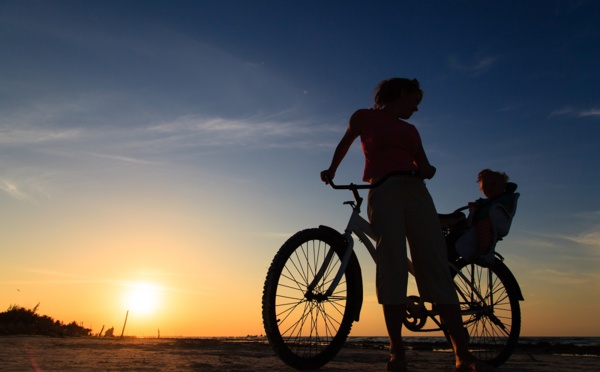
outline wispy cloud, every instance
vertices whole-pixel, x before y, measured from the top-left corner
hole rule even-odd
[[[4,194],[12,199],[32,204],[36,204],[42,200],[48,200],[52,199],[50,193],[47,189],[48,180],[51,176],[50,172],[35,167],[11,168],[6,166],[6,164],[2,164],[0,168],[0,194]]]
[[[500,57],[496,56],[488,55],[475,58],[471,61],[465,62],[461,60],[458,56],[453,55],[448,58],[449,67],[455,70],[463,71],[469,73],[474,76],[478,76],[483,73],[488,71],[496,64]]]
[[[563,116],[578,117],[600,117],[600,109],[596,108],[584,109],[578,109],[568,106],[562,108],[554,110],[549,114],[548,118]]]
[[[467,67],[471,71],[472,71],[477,74],[487,70],[491,68],[496,62],[498,59],[498,57],[486,56],[475,61],[473,65]]]
[[[600,248],[600,231],[591,231],[589,232],[585,232],[578,235],[572,236],[565,236],[565,239],[572,241],[576,243],[597,248]]]
[[[579,116],[582,117],[589,117],[591,116],[596,117],[600,117],[600,109],[594,108],[593,109],[585,110],[578,113]]]
[[[568,234],[552,233],[544,234],[537,240],[532,241],[537,243],[531,245],[553,247],[557,247],[556,241],[567,241],[579,244],[579,245],[600,248],[600,231],[599,233],[596,228],[589,230],[583,231],[579,233],[573,234]],[[600,255],[600,251],[597,251],[597,255]]]
[[[575,110],[571,107],[567,107],[569,106],[554,110],[549,114],[548,118],[554,118],[552,117],[571,115],[574,111]]]
[[[0,145],[5,145],[5,151],[11,154],[0,166],[0,193],[12,199],[33,204],[52,199],[52,195],[65,189],[59,185],[66,183],[85,185],[91,172],[103,172],[105,179],[119,180],[124,174],[139,176],[162,177],[169,164],[175,165],[209,153],[226,153],[274,149],[298,149],[306,151],[331,146],[327,141],[330,136],[338,136],[339,126],[313,123],[309,121],[295,119],[293,111],[241,118],[208,117],[197,115],[187,115],[156,123],[128,126],[81,126],[73,128],[61,128],[57,123],[54,128],[45,128],[43,120],[34,120],[23,126],[0,122]]]
[[[49,129],[37,127],[10,127],[6,125],[0,127],[0,145],[13,145],[36,144],[44,142],[48,142],[62,140],[74,140],[80,138],[80,130],[76,129]]]
[[[600,225],[594,223],[587,225],[577,232],[560,232],[560,231],[529,233],[530,237],[519,239],[519,245],[529,247],[533,250],[556,256],[572,257],[577,256],[589,260],[596,260],[600,259]]]
[[[30,201],[33,199],[30,195],[20,188],[17,184],[12,181],[4,179],[0,179],[0,191],[5,193],[12,198],[22,201]]]
[[[117,161],[122,163],[143,164],[159,164],[156,162],[143,160],[141,159],[137,159],[132,157],[115,155],[108,154],[94,153],[88,153],[90,156]]]
[[[242,119],[208,118],[197,116],[186,116],[148,127],[149,132],[160,134],[162,141],[168,141],[176,143],[180,146],[243,147],[260,147],[264,148],[285,147],[314,147],[320,145],[308,139],[324,133],[333,133],[340,130],[329,125],[316,125],[301,121],[282,121],[258,118]]]
[[[579,220],[580,231],[575,233],[565,234],[559,235],[558,238],[573,242],[586,247],[591,248],[591,254],[595,256],[600,257],[600,232],[600,211],[596,210],[589,211],[582,211],[577,213],[573,213],[569,218]]]
[[[554,269],[541,269],[535,270],[532,273],[537,279],[557,285],[565,285],[569,286],[578,285],[586,285],[597,286],[600,282],[600,273],[594,272],[584,272],[571,270],[569,271],[562,271]]]

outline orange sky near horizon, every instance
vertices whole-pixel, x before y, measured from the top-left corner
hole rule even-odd
[[[105,265],[78,275],[71,273],[13,268],[9,275],[16,277],[25,275],[27,279],[3,285],[0,291],[0,297],[5,308],[12,304],[32,308],[39,303],[38,313],[68,323],[75,321],[97,334],[100,330],[114,327],[116,336],[121,333],[127,311],[129,311],[125,336],[156,337],[160,331],[161,337],[209,337],[259,335],[264,334],[261,316],[261,303],[262,287],[268,263],[266,257],[261,257],[263,271],[257,263],[227,268],[227,259],[213,257],[210,266],[199,256],[177,258],[170,263],[166,257],[152,257],[153,262],[162,262],[160,266],[147,264],[132,271],[132,259],[127,257],[125,266],[130,270],[130,276],[107,276]],[[551,288],[535,286],[535,281],[522,275],[518,276],[526,300],[521,302],[522,320],[521,336],[598,336],[600,321],[594,315],[597,310],[593,295],[575,310],[579,317],[586,318],[584,322],[573,322],[573,303],[583,301],[563,283]],[[365,297],[360,321],[354,324],[351,336],[385,336],[384,320],[374,293],[374,265],[361,246],[357,245],[363,271]],[[177,265],[186,276],[164,271],[172,264]],[[413,333],[406,330],[405,335],[423,336],[440,335],[435,333]],[[411,281],[409,293],[416,294],[415,285]],[[548,297],[556,299],[552,303],[540,300]],[[74,262],[65,261],[65,269]],[[147,292],[140,294],[139,285]],[[137,305],[130,302],[138,297]],[[522,271],[517,265],[513,270]],[[509,257],[507,262],[516,262]],[[93,255],[88,261],[94,262]],[[270,250],[275,253],[275,245]]]

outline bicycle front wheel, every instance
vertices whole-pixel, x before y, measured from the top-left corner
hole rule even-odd
[[[508,359],[516,347],[520,333],[521,317],[519,300],[522,299],[520,290],[514,278],[507,267],[499,260],[488,267],[479,266],[461,259],[455,263],[456,271],[452,270],[463,316],[463,324],[468,334],[469,346],[472,353],[479,359],[498,367]]]
[[[346,249],[346,244],[340,237],[327,233],[320,229],[309,229],[300,232],[291,237],[280,249],[273,260],[268,272],[263,291],[262,308],[263,321],[268,340],[280,358],[291,367],[298,369],[316,369],[326,364],[339,352],[348,335],[360,305],[360,277],[354,264],[349,265],[335,290],[331,296],[324,296],[331,282],[338,272]],[[311,292],[308,288],[321,268],[327,254],[331,249],[335,254],[327,267],[323,276]]]

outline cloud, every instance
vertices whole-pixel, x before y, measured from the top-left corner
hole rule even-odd
[[[315,124],[307,120],[294,119],[290,112],[283,112],[244,118],[207,117],[199,115],[187,115],[156,123],[128,126],[84,126],[73,128],[46,128],[42,115],[27,119],[14,117],[13,124],[0,125],[0,143],[3,147],[4,161],[0,165],[0,193],[14,200],[33,204],[52,199],[74,187],[87,187],[92,177],[102,175],[105,182],[118,182],[125,177],[152,177],[156,179],[163,177],[177,166],[190,162],[195,165],[195,159],[206,154],[265,151],[272,149],[297,149],[305,151],[333,146],[327,139],[339,133],[339,126],[324,124]],[[66,182],[70,188],[62,187]]]
[[[600,116],[600,109],[592,108],[594,109],[591,109],[579,112],[578,116],[583,117],[588,117],[592,116],[595,117]]]
[[[579,233],[573,234],[563,235],[562,238],[567,240],[584,246],[593,248],[592,252],[596,255],[600,256],[600,238],[600,210],[594,211],[585,211],[573,214],[571,218],[577,218],[585,225]]]
[[[35,166],[12,165],[9,161],[5,161],[0,166],[0,194],[4,194],[12,199],[32,204],[36,204],[42,200],[48,200],[52,199],[51,194],[48,190],[48,184],[52,177],[57,176],[52,171]]]
[[[231,119],[216,117],[211,118],[199,116],[183,116],[170,121],[150,126],[148,132],[160,135],[160,141],[171,142],[170,146],[195,146],[224,147],[230,149],[235,146],[239,148],[254,147],[268,148],[289,147],[313,148],[321,146],[316,142],[310,141],[310,138],[326,133],[334,133],[340,129],[329,125],[315,125],[305,121],[288,120],[275,120],[271,117],[264,118],[256,117],[248,119]]]
[[[593,247],[600,248],[600,232],[593,230],[589,231],[585,231],[577,234],[547,234],[546,237],[549,241],[556,240],[556,239],[565,240],[576,243],[580,245]],[[556,246],[554,243],[550,243],[551,246]],[[538,245],[541,246],[544,244],[540,242]],[[600,251],[591,251],[596,252],[600,255]]]
[[[479,57],[469,62],[462,62],[457,56],[453,55],[448,58],[449,67],[453,69],[466,72],[472,74],[473,76],[477,76],[481,74],[490,70],[496,63],[500,58],[496,56],[487,56]]]
[[[586,260],[589,263],[600,259],[600,226],[594,223],[581,229],[581,231],[570,233],[563,233],[558,231],[548,232],[528,233],[532,236],[528,238],[519,238],[516,242],[519,246],[528,247],[531,253],[547,255],[551,255],[555,257],[563,257],[567,260],[575,258]]]
[[[28,201],[32,200],[32,197],[21,189],[18,185],[11,181],[10,180],[0,179],[0,191],[1,191],[7,194],[12,198],[22,201]]]
[[[554,285],[564,285],[568,286],[579,285],[587,285],[596,286],[600,284],[600,273],[596,272],[586,272],[574,270],[566,271],[562,271],[554,269],[541,269],[532,271],[533,276],[542,281],[548,282]]]
[[[600,232],[596,231],[591,231],[593,232],[583,233],[577,236],[567,237],[566,238],[574,242],[585,245],[592,246],[598,248],[600,248]]]
[[[563,116],[578,117],[600,117],[600,109],[596,108],[586,109],[577,109],[567,106],[562,108],[554,110],[549,114],[548,118]]]
[[[552,249],[556,247],[555,238],[557,237],[554,235],[550,236],[542,234],[536,233],[531,233],[534,237],[522,238],[515,240],[515,244],[528,247],[544,250]]]
[[[575,110],[571,107],[565,107],[558,109],[554,110],[549,114],[548,118],[554,118],[552,117],[571,115],[574,111]]]
[[[38,144],[44,142],[49,142],[63,140],[74,140],[80,138],[80,131],[77,129],[49,129],[36,127],[22,128],[11,128],[4,126],[6,127],[0,128],[0,145],[17,145]]]
[[[480,59],[476,61],[475,62],[472,66],[468,66],[470,70],[476,73],[479,73],[487,70],[492,67],[491,66],[495,64],[498,59],[498,57],[494,57],[488,56]]]
[[[134,158],[126,156],[122,156],[109,154],[105,154],[89,152],[90,153],[81,153],[86,154],[98,158],[107,159],[121,163],[142,164],[142,165],[151,164],[159,164],[158,162],[148,161]]]

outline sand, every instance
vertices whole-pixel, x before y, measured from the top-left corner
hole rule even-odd
[[[228,371],[295,371],[280,360],[263,339],[155,339],[133,338],[53,338],[34,336],[1,336],[0,341],[0,371]],[[587,355],[585,350],[578,350],[576,356],[571,348],[561,349],[540,346],[532,347],[523,346],[518,349],[508,362],[497,371],[514,372],[600,371],[600,359],[598,353]],[[384,371],[387,352],[383,344],[359,345],[347,344],[333,361],[319,371]],[[410,371],[452,371],[453,355],[447,352],[435,352],[427,348],[407,351]]]

